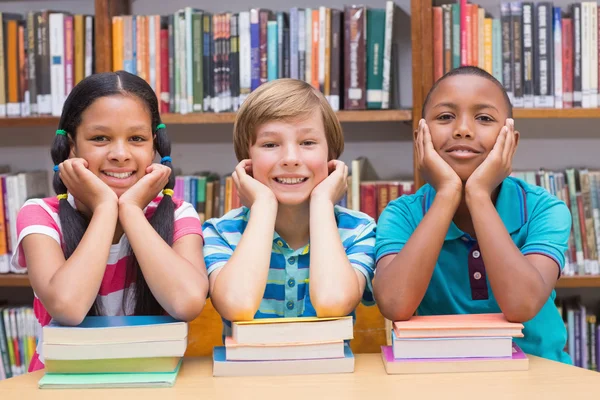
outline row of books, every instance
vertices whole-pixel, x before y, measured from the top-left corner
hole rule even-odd
[[[112,21],[113,55],[113,69],[131,72],[145,79],[159,95],[161,113],[214,112],[236,111],[249,93],[265,82],[280,78],[292,78],[304,80],[323,92],[334,110],[347,109],[377,109],[398,108],[398,97],[394,90],[398,86],[397,44],[394,20],[399,12],[393,1],[387,1],[385,10],[356,5],[346,6],[342,10],[325,7],[299,8],[276,12],[262,8],[253,8],[248,11],[215,13],[188,7],[170,15],[131,15],[115,16]]]
[[[531,184],[540,186],[567,204],[571,212],[572,220],[572,228],[569,240],[565,266],[562,274],[567,276],[578,275],[600,275],[600,171],[595,171],[584,168],[570,168],[563,171],[518,171],[513,173],[514,176]]]
[[[32,357],[35,351],[38,335],[34,313],[32,308],[28,307],[6,307],[0,309],[0,380],[9,378],[23,374],[27,371]]]
[[[24,15],[13,13],[0,13],[0,117],[14,117],[36,115],[49,115],[60,116],[64,102],[74,85],[94,72],[94,17],[86,15],[73,15],[69,13],[44,10],[28,13]]]
[[[567,332],[567,342],[565,350],[571,357],[574,365],[580,367],[596,371],[600,371],[598,360],[600,359],[600,327],[597,322],[597,316],[594,311],[582,304],[580,297],[571,297],[573,298],[559,299],[556,300],[557,307],[563,318]]]
[[[499,18],[494,18],[483,8],[475,4],[467,4],[467,0],[461,0],[454,4],[447,4],[433,8],[434,74],[436,80],[451,69],[465,65],[477,66],[485,70],[502,82],[510,97],[514,107],[537,108],[594,108],[600,105],[600,94],[598,82],[600,67],[598,60],[599,10],[596,1],[574,2],[564,11],[559,7],[554,7],[552,2],[514,1],[500,3]]]

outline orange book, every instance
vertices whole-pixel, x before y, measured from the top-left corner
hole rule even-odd
[[[493,74],[493,65],[492,42],[492,18],[485,18],[484,23],[484,68],[488,73]]]
[[[473,65],[473,41],[472,20],[472,4],[465,4],[465,25],[466,47],[466,63],[465,65],[469,66]]]
[[[471,65],[474,66],[478,66],[479,54],[479,16],[478,5],[472,3],[470,8],[471,14],[471,33],[472,41],[471,39],[472,47]]]
[[[494,313],[492,314],[464,314],[448,315],[426,316],[414,316],[410,319],[406,321],[397,321],[393,323],[394,332],[398,338],[452,337],[480,337],[489,336],[500,337],[504,336],[523,337],[523,324],[508,322],[502,313]]]
[[[18,84],[19,80],[18,67],[18,22],[14,20],[6,21],[6,48],[6,55],[5,61],[6,65],[7,97],[7,104],[19,104]]]
[[[85,76],[85,26],[84,15],[74,15],[74,43],[75,47],[74,70],[74,85],[80,82]],[[122,49],[122,45],[118,48]],[[114,41],[113,44],[114,47]]]
[[[318,71],[319,73],[319,10],[315,8],[312,12],[312,63],[312,79],[311,83],[314,88],[320,89]]]
[[[124,69],[123,62],[123,53],[124,49],[123,36],[123,16],[114,16],[112,23],[112,30],[113,52],[113,71],[118,71]]]
[[[443,34],[442,11],[442,7],[433,7],[433,56],[434,78],[434,82],[441,78],[444,73],[443,50]]]
[[[20,107],[22,106],[27,99],[25,99],[25,94],[28,89],[27,80],[27,70],[26,63],[27,63],[25,51],[25,34],[24,25],[19,24],[18,29],[18,60],[19,82],[19,93],[18,91]],[[22,110],[19,114],[23,115]]]

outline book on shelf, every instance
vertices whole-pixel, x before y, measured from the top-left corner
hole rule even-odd
[[[7,13],[0,13],[0,117],[24,117],[42,115],[60,116],[64,102],[74,85],[94,72],[94,17],[89,15],[73,14],[65,11],[42,10],[29,12],[25,14]]]
[[[587,306],[583,304],[579,296],[573,296],[564,298],[557,298],[555,302],[559,311],[562,316],[567,332],[567,342],[564,350],[570,355],[575,366],[596,371],[600,371],[599,361],[600,359],[600,327],[598,323],[599,307],[593,308]]]
[[[552,2],[514,1],[501,1],[495,6],[485,7],[462,0],[454,3],[435,6],[432,11],[433,37],[433,72],[435,81],[453,68],[467,65],[480,67],[490,73],[504,85],[514,108],[597,108],[600,102],[598,79],[600,65],[598,57],[599,9],[596,2],[574,2],[563,9]]]
[[[286,11],[277,11],[264,8],[253,8],[236,12],[221,12],[211,13],[204,10],[186,7],[170,15],[121,15],[112,17],[113,70],[125,70],[143,77],[158,94],[161,113],[220,112],[235,112],[250,92],[265,82],[280,78],[302,79],[322,92],[334,110],[351,109],[355,110],[399,108],[398,84],[400,71],[397,65],[399,46],[399,8],[391,1],[387,1],[384,8],[369,8],[362,6],[346,6],[342,9],[326,7],[304,8],[294,7]]]
[[[0,307],[0,380],[9,378],[23,374],[27,372],[32,357],[35,351],[38,338],[36,327],[36,322],[32,307]]]

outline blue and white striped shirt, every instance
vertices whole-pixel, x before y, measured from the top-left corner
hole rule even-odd
[[[294,250],[275,232],[273,237],[272,252],[267,283],[264,294],[255,318],[297,317],[302,316],[315,316],[316,312],[310,300],[309,287],[309,244],[302,248]],[[365,214],[335,205],[334,212],[340,237],[351,265],[365,276],[367,282],[362,301],[366,305],[374,305],[372,282],[375,266],[375,231],[376,225],[373,219]],[[250,216],[250,209],[243,207],[231,211],[219,219],[214,218],[205,222],[203,226],[205,263],[209,274],[226,264],[240,241],[245,230]],[[223,334],[228,337],[231,333],[231,323],[223,318],[224,324]]]

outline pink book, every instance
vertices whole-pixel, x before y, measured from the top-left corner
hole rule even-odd
[[[73,15],[64,14],[64,34],[65,74],[65,96],[68,96],[73,87],[74,83],[74,66],[73,62],[74,56],[74,40]]]
[[[524,326],[520,323],[512,323],[507,321],[503,314],[499,313],[493,314],[463,314],[428,316],[415,316],[406,321],[397,321],[393,323],[394,332],[398,338],[439,337],[479,337],[486,336],[501,337],[506,336],[519,337],[523,337],[522,330]]]
[[[391,346],[381,346],[382,356],[382,360],[387,373],[392,374],[444,373],[476,372],[511,371],[521,371],[528,370],[529,364],[529,360],[523,351],[513,342],[513,352],[512,357],[469,358],[426,359],[394,359],[393,351]]]
[[[467,13],[470,11],[467,8],[467,0],[460,0],[459,6],[460,14],[460,52],[461,66],[468,65],[467,56]]]

